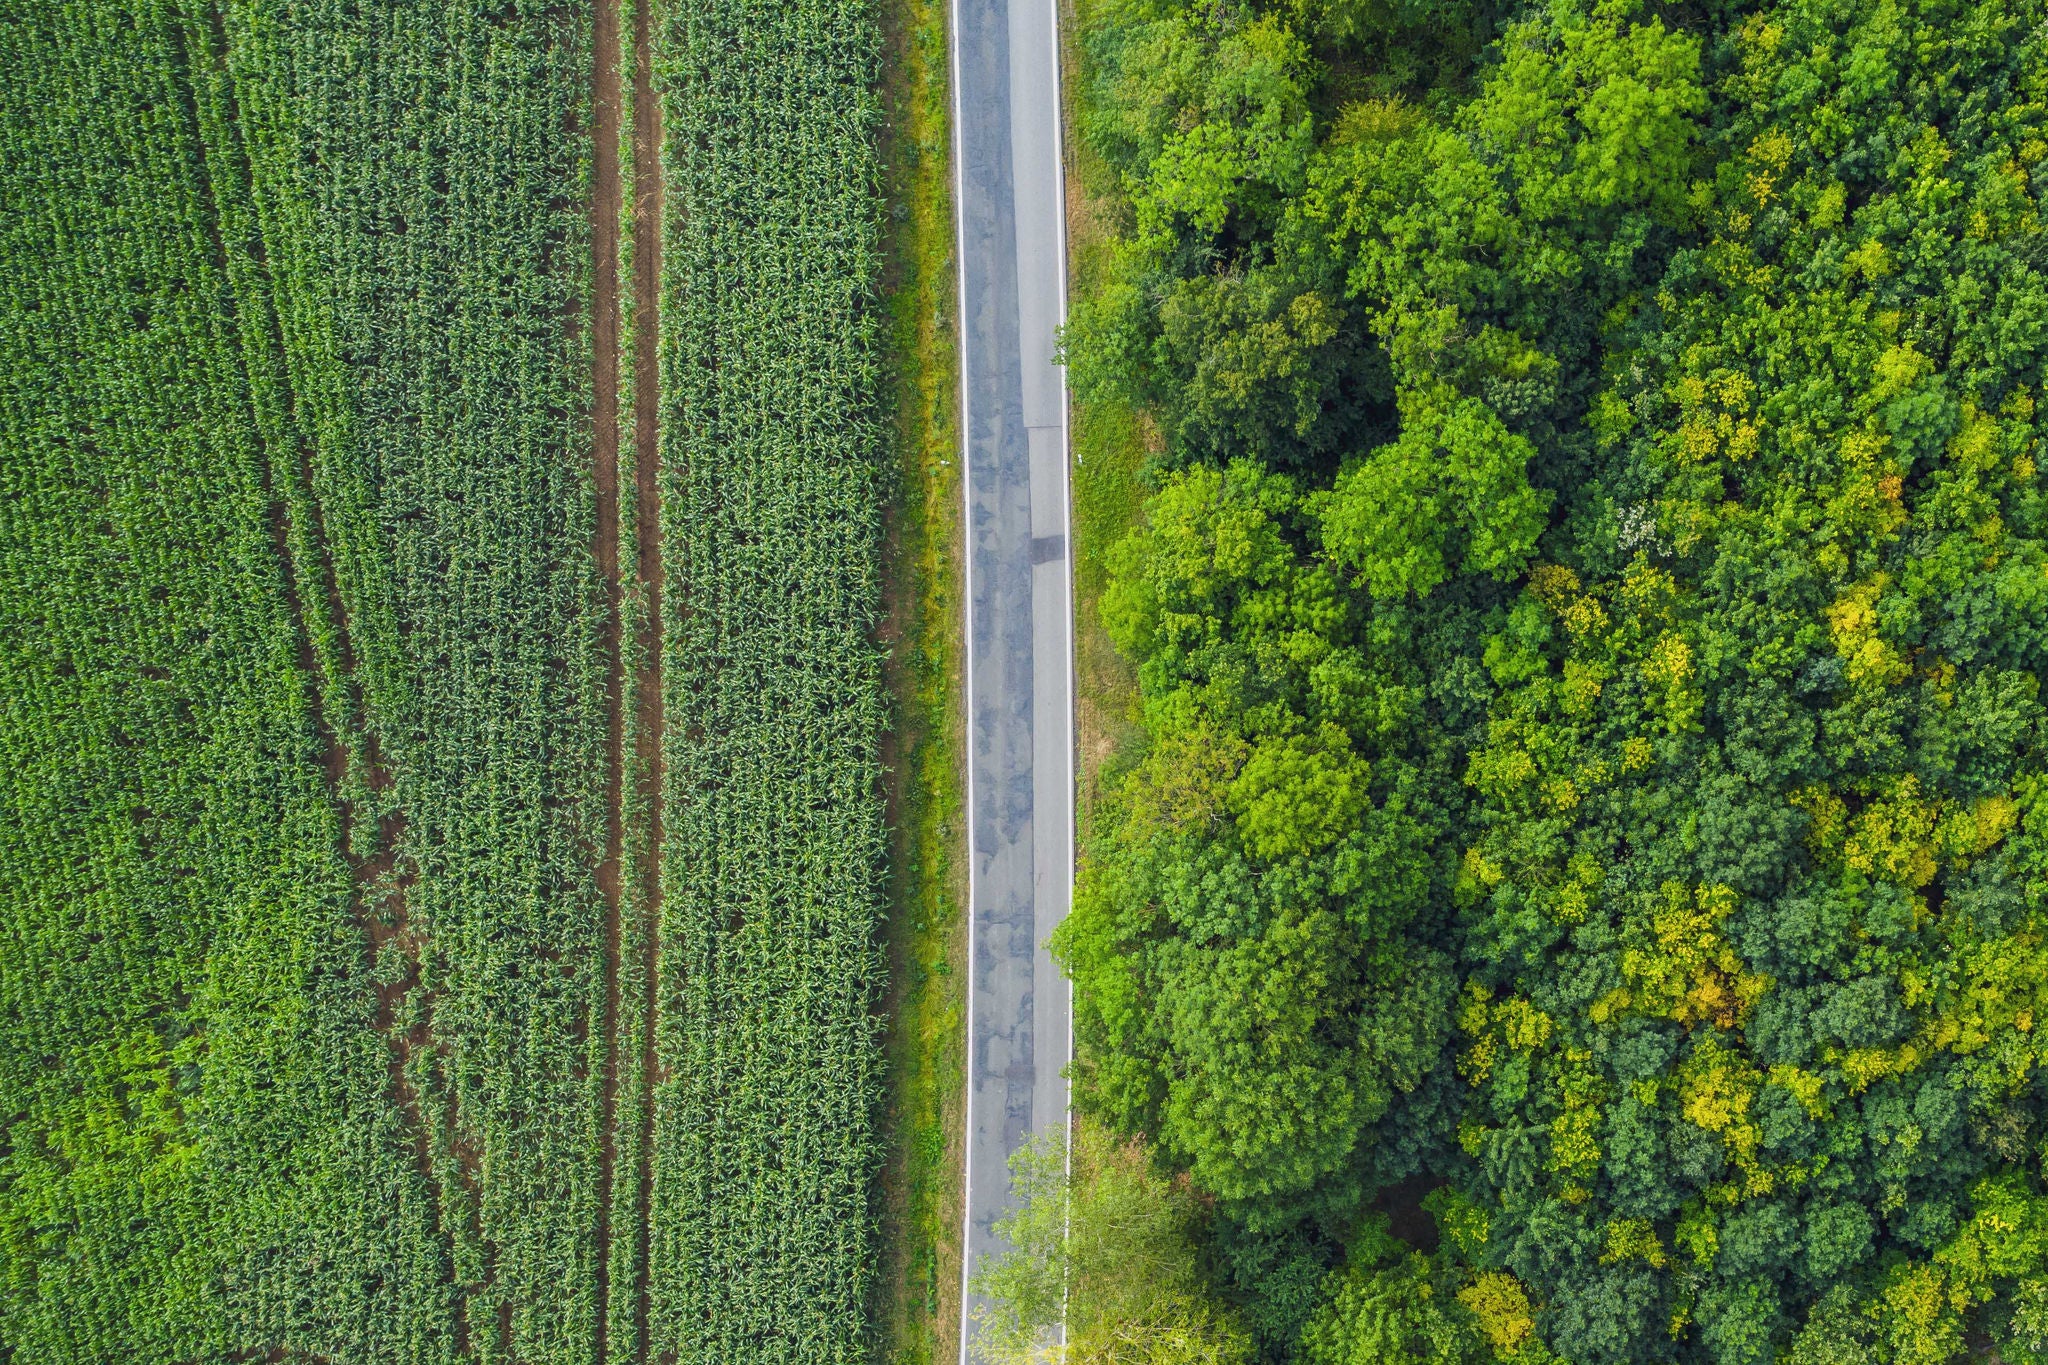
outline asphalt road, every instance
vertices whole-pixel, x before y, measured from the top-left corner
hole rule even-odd
[[[1065,1132],[1071,1006],[1070,985],[1046,952],[1045,940],[1069,909],[1073,860],[1072,622],[1064,374],[1051,362],[1066,303],[1055,0],[953,0],[954,111],[967,506],[970,895],[970,955],[965,1276],[1002,1245],[992,1225],[1011,1204],[1008,1157],[1037,1132]]]

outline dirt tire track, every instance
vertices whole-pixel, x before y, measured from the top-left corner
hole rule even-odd
[[[375,1000],[371,1024],[387,1044],[389,1095],[401,1118],[439,1238],[451,1239],[430,1114],[409,1074],[413,1055],[423,1048],[438,1048],[430,1034],[435,992],[420,992],[410,1027],[399,1027],[399,1013],[418,986],[420,947],[408,924],[405,901],[413,870],[397,865],[406,818],[381,797],[394,783],[368,718],[347,611],[319,500],[314,441],[304,427],[277,310],[277,283],[252,205],[253,171],[243,138],[240,107],[227,61],[228,39],[219,4],[208,0],[181,15],[182,81],[192,102],[188,112],[200,131],[202,185],[211,210],[209,227],[215,259],[237,300],[233,323],[255,403],[258,474],[322,775],[337,821],[337,851],[350,874],[348,914],[362,934]],[[468,1352],[466,1315],[457,1311],[450,1323],[458,1354]],[[405,966],[385,981],[377,969],[388,950],[401,954]],[[226,201],[215,187],[224,176],[239,193]]]
[[[253,220],[233,224],[233,249],[219,217],[222,201],[213,184],[222,173],[247,194],[253,176],[241,135],[241,114],[226,63],[227,37],[218,4],[208,3],[187,16],[182,36],[188,50],[185,78],[193,99],[192,117],[204,127],[212,125],[200,171],[214,215],[210,224],[213,251],[225,278],[243,277],[235,320],[245,371],[269,401],[258,405],[259,473],[300,670],[307,680],[310,721],[320,749],[320,768],[339,819],[339,850],[352,875],[349,910],[365,936],[372,965],[387,942],[398,939],[412,961],[401,983],[378,983],[375,1023],[390,1044],[393,1096],[411,1120],[419,1165],[438,1204],[423,1115],[402,1068],[414,1040],[391,1032],[395,1008],[417,977],[417,957],[408,937],[403,898],[411,876],[393,873],[405,821],[402,812],[376,813],[376,795],[393,784],[366,716],[346,610],[316,491],[314,450],[302,427],[274,299],[275,284],[260,230]],[[374,822],[375,836],[365,849],[357,831]],[[211,87],[202,92],[197,82],[203,72]]]

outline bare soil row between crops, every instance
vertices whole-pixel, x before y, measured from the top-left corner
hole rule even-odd
[[[605,848],[596,874],[605,909],[605,988],[597,1262],[598,1360],[648,1357],[648,1270],[662,842],[662,588],[658,364],[662,211],[660,108],[653,82],[651,11],[647,1],[596,0],[593,31],[592,172],[592,449],[596,520],[594,553],[605,596],[607,771]],[[631,1341],[612,1342],[614,1324],[630,1303]],[[614,1280],[614,1241],[630,1237],[630,1257]],[[638,1170],[619,1171],[621,1134],[632,1133],[630,1152]],[[632,109],[629,166],[621,159],[627,105]],[[623,994],[630,978],[645,992],[634,1011]],[[639,1082],[621,1090],[636,1047]],[[622,250],[622,228],[630,211],[630,245]],[[630,526],[622,494],[630,483]],[[642,917],[629,937],[627,914]],[[622,476],[622,456],[631,456],[631,473]],[[623,319],[631,302],[631,336]],[[645,961],[624,960],[636,948]]]

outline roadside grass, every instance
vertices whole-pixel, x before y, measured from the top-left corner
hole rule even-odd
[[[1084,848],[1103,779],[1132,757],[1142,738],[1135,668],[1114,650],[1096,606],[1106,581],[1110,548],[1140,521],[1147,493],[1146,467],[1159,442],[1147,417],[1121,402],[1073,403],[1070,417],[1072,468],[1078,769],[1077,828]],[[1061,46],[1070,298],[1088,298],[1112,265],[1112,238],[1129,209],[1115,171],[1080,137],[1080,123],[1086,112],[1091,72],[1078,36],[1091,25],[1101,0],[1061,0]]]
[[[884,114],[883,351],[895,465],[887,522],[884,641],[895,728],[884,746],[892,840],[890,902],[884,944],[888,962],[884,1167],[877,1196],[881,1255],[874,1309],[877,1360],[888,1365],[936,1365],[958,1359],[964,1143],[966,940],[962,520],[946,0],[884,0],[881,101]]]

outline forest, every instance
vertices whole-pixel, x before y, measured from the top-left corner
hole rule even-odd
[[[1021,1160],[1015,1255],[985,1275],[984,1353],[1015,1359],[1065,1307],[1067,1360],[1348,1365],[2048,1361],[2048,1197],[2039,1019],[2048,1023],[2048,753],[2039,689],[2048,653],[2048,521],[2036,427],[2047,350],[2048,12],[2022,0],[1557,0],[1527,5],[1310,0],[1235,5],[1106,0],[1082,9],[1074,138],[1110,172],[1111,260],[1077,296],[1063,345],[1078,414],[1129,410],[1148,434],[1143,519],[1111,549],[1094,612],[1134,674],[1136,736],[1106,764],[1059,953],[1076,981],[1080,1142],[1071,1176],[1042,1148]]]

